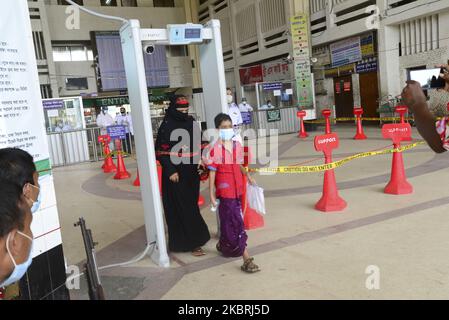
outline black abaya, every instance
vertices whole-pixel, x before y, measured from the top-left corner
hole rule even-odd
[[[192,251],[206,244],[210,239],[210,234],[207,225],[202,217],[198,206],[198,202],[200,185],[200,179],[197,168],[198,166],[200,147],[193,144],[193,135],[196,130],[200,130],[195,125],[193,118],[181,113],[173,108],[168,108],[166,116],[159,130],[155,148],[159,152],[177,152],[180,150],[171,150],[179,141],[170,141],[170,137],[172,132],[177,129],[186,129],[189,133],[191,138],[190,145],[188,149],[183,150],[184,153],[196,153],[196,156],[189,158],[189,164],[174,164],[171,160],[169,155],[158,155],[158,159],[161,163],[163,169],[162,180],[162,192],[165,215],[168,228],[169,241],[169,250],[173,252],[187,252]],[[174,183],[169,179],[174,173],[178,173],[179,177],[179,183]]]

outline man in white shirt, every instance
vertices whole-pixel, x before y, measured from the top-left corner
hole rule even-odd
[[[241,104],[239,104],[240,113],[241,112],[251,112],[253,111],[253,107],[249,104],[247,102],[247,98],[243,97],[242,100]]]
[[[108,107],[102,107],[102,111],[97,117],[96,122],[97,126],[101,128],[100,132],[102,136],[107,134],[107,127],[112,125],[114,124],[114,120],[110,114],[108,112]]]
[[[227,95],[228,111],[228,115],[231,117],[234,128],[234,130],[236,134],[233,140],[238,141],[242,144],[242,140],[239,130],[240,132],[240,127],[242,126],[243,122],[242,116],[239,107],[236,103],[233,102],[234,98],[232,90],[229,88],[227,88]]]
[[[97,126],[100,127],[100,134],[103,135],[107,135],[107,127],[112,125],[114,124],[114,120],[110,114],[108,112],[108,107],[102,107],[102,109],[101,113],[97,116],[96,121]],[[112,152],[113,149],[114,151],[114,145],[112,141],[109,145]]]
[[[125,108],[121,106],[120,110],[120,114],[117,115],[115,121],[117,125],[122,125],[126,127],[126,139],[122,140],[122,145],[124,149],[125,152],[130,153],[131,153],[131,149],[132,137],[134,134],[131,115],[127,114]]]

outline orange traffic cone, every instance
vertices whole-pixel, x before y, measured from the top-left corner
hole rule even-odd
[[[126,169],[122,154],[121,146],[121,142],[120,140],[116,140],[116,149],[118,150],[117,155],[117,172],[114,178],[116,180],[128,179],[132,176],[131,175]]]
[[[162,167],[159,161],[156,161],[158,175],[158,179],[160,192],[163,192],[161,191],[162,187]],[[140,181],[139,171],[137,169],[137,175],[136,179],[133,184],[134,186],[139,187],[141,186]]]
[[[137,175],[136,179],[133,184],[134,186],[139,187],[140,187],[140,183],[139,172],[137,169]]]
[[[117,171],[117,169],[112,159],[112,154],[108,145],[106,144],[104,149],[105,151],[105,158],[104,163],[102,167],[104,173],[112,173]]]

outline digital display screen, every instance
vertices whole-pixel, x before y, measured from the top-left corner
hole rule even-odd
[[[201,29],[197,28],[193,28],[195,29],[185,29],[185,39],[200,39],[201,37]]]
[[[439,68],[434,68],[432,69],[416,70],[410,71],[410,77],[411,79],[420,83],[423,89],[439,88],[444,87],[445,82],[441,77],[440,79],[440,74],[443,71]]]

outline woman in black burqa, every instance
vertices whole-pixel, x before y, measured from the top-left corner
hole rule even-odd
[[[195,256],[202,256],[206,253],[201,249],[210,239],[210,234],[207,226],[201,215],[198,203],[200,184],[199,166],[201,157],[201,130],[192,117],[188,115],[189,104],[185,96],[177,96],[171,98],[170,105],[159,129],[156,144],[157,158],[162,166],[162,194],[169,239],[169,250],[173,252],[191,252]],[[188,139],[181,142],[178,132],[188,133]],[[176,130],[174,137],[170,136]]]

